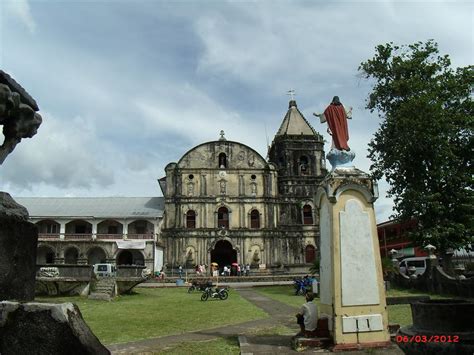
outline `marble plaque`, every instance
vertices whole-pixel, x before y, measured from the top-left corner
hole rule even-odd
[[[379,290],[377,282],[377,274],[374,251],[373,241],[371,233],[371,225],[368,213],[364,211],[361,204],[355,199],[351,199],[346,202],[345,211],[340,211],[340,227],[341,269],[342,306],[370,305],[380,304]]]

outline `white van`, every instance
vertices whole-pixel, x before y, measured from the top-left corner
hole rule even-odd
[[[415,269],[414,275],[420,275],[424,273],[426,269],[426,263],[427,257],[412,257],[410,258],[406,258],[401,261],[399,265],[400,272],[407,275],[408,274],[407,272],[409,268],[414,267]]]
[[[95,264],[93,267],[94,274],[99,277],[115,277],[116,275],[116,266],[112,264]]]

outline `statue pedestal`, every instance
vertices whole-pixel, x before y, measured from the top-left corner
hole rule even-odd
[[[322,182],[316,195],[315,204],[320,209],[320,250],[321,254],[320,269],[320,295],[321,299],[320,316],[329,318],[329,328],[336,350],[344,350],[377,347],[385,347],[390,345],[390,336],[388,330],[388,318],[386,310],[386,303],[373,203],[378,197],[377,185],[367,174],[355,168],[336,168]]]

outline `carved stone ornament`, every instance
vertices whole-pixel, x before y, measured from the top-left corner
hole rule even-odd
[[[34,99],[13,79],[6,73],[0,70],[0,125],[3,125],[3,131],[4,139],[3,143],[0,147],[0,164],[2,164],[6,158],[15,148],[18,143],[24,138],[30,138],[34,136],[42,122],[42,118],[37,112],[39,109]]]
[[[250,167],[254,166],[255,162],[255,157],[252,153],[248,158],[248,164]]]

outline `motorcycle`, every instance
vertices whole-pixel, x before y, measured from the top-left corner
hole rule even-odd
[[[188,293],[191,293],[196,290],[201,291],[206,291],[204,290],[208,287],[212,287],[212,282],[209,282],[199,283],[196,281],[194,281],[188,289]]]
[[[226,300],[228,297],[228,292],[227,288],[217,288],[214,290],[210,287],[206,287],[206,288],[201,297],[201,301],[207,301],[209,297],[212,298],[217,298],[222,300]]]
[[[312,280],[308,278],[298,279],[296,278],[294,279],[295,295],[306,295],[306,293],[311,291],[312,284]]]

